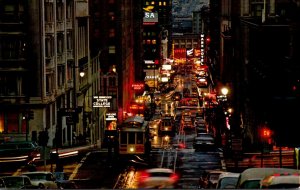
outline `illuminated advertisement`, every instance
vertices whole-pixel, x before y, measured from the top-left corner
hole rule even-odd
[[[200,64],[203,64],[204,62],[204,58],[205,54],[204,56],[205,48],[205,40],[204,36],[205,38],[204,34],[201,34],[200,43]]]
[[[174,58],[175,62],[177,62],[181,60],[186,61],[186,48],[178,48],[174,49]]]
[[[188,48],[190,49],[186,49],[186,53],[188,58],[194,57],[194,49],[192,48]]]
[[[135,83],[137,84],[132,84],[132,89],[134,90],[138,90],[136,91],[140,90],[143,90],[144,88],[144,84],[140,83]]]
[[[170,64],[163,64],[162,66],[162,70],[166,70],[170,71],[172,68]]]
[[[111,96],[93,96],[93,107],[111,107],[111,104],[109,100],[113,97]]]
[[[145,12],[145,14],[143,20],[143,24],[146,25],[153,25],[157,23],[158,23],[158,13],[150,12]]]
[[[106,113],[106,121],[110,121],[117,120],[117,113]]]

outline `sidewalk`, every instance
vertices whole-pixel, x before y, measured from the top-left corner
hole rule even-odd
[[[249,152],[243,153],[239,156],[235,158],[236,157],[232,157],[224,156],[227,171],[236,172],[240,172],[248,168],[255,167],[273,167],[277,168],[281,167],[288,168],[294,168],[295,165],[294,160],[294,152],[290,150],[283,150],[280,156],[278,149],[269,153],[253,152]],[[281,165],[280,162],[280,158],[281,160]]]
[[[100,150],[100,148],[94,145],[81,145],[83,146],[78,146],[55,149],[57,148],[50,148],[50,152],[55,154],[57,150],[59,157],[60,158],[65,158],[63,159],[70,158],[74,158],[74,162],[76,160],[75,157],[86,153],[92,150]],[[32,169],[32,170],[39,171],[51,171],[51,172],[55,171],[56,166],[56,162],[49,159],[46,159],[45,163],[44,161],[40,159],[40,155],[36,155],[38,156],[33,159],[34,163],[35,164],[31,166],[33,167],[27,166],[23,166],[17,170],[17,171],[12,174],[13,176],[17,176],[23,173],[23,172],[27,172]],[[68,174],[72,174],[74,169],[75,169],[75,166],[70,165],[66,165],[64,164],[63,168],[64,172]],[[107,152],[107,148],[100,151]]]

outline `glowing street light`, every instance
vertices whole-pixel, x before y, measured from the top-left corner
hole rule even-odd
[[[225,96],[227,95],[229,90],[227,89],[229,88],[224,87],[221,89],[221,93]]]

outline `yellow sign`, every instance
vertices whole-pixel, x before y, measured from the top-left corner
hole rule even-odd
[[[296,164],[296,168],[298,169],[299,165],[299,148],[295,148]]]

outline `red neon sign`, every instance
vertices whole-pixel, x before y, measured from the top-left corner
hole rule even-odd
[[[134,90],[142,90],[144,88],[144,84],[132,84],[133,91]]]

